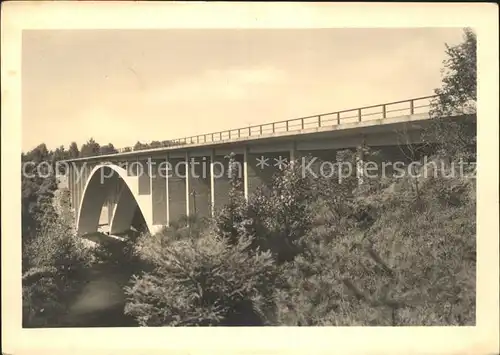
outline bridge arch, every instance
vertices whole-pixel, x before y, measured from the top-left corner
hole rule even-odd
[[[112,211],[107,211],[111,214],[110,233],[119,233],[129,229],[137,213],[140,213],[149,231],[152,230],[147,206],[142,202],[138,193],[138,176],[128,176],[127,171],[123,168],[113,164],[101,164],[93,168],[84,186],[76,223],[78,236],[98,231],[99,223],[102,207],[108,198],[112,195],[114,202]]]

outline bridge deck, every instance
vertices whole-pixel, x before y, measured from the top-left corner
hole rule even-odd
[[[138,156],[167,151],[200,147],[207,147],[266,139],[271,139],[324,132],[351,130],[351,129],[381,126],[428,119],[431,101],[437,97],[434,95],[383,104],[333,112],[252,126],[171,140],[159,147],[135,150],[131,147],[120,148],[117,153],[72,159],[66,161],[78,161],[101,160],[108,158]]]

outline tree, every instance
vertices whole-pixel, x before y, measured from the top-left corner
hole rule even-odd
[[[53,154],[52,159],[54,162],[62,160],[64,160],[68,157],[69,153],[69,152],[66,151],[63,145],[59,146],[61,147],[56,148]]]
[[[213,231],[206,230],[199,238],[189,238],[182,240],[170,240],[168,247],[162,246],[161,242],[152,243],[150,236],[146,237],[149,241],[154,270],[133,276],[125,290],[127,297],[125,313],[135,318],[140,326],[158,326],[269,325],[274,323],[274,300],[276,279],[280,277],[270,252],[254,251],[249,250],[253,238],[246,236],[241,237],[232,245],[227,239],[218,237]]]
[[[159,141],[151,141],[149,145],[149,148],[158,148],[162,147],[162,143]]]
[[[161,145],[164,147],[168,147],[174,144],[172,141],[168,140],[165,140],[161,142]]]
[[[82,145],[80,153],[81,158],[82,157],[86,157],[95,156],[100,154],[100,145],[92,138],[90,138],[87,142],[87,143]]]
[[[43,161],[49,160],[49,158],[50,152],[49,152],[45,143],[42,143],[32,150],[26,153],[24,157],[26,161],[31,161],[37,164]]]
[[[320,184],[313,182],[319,198],[307,204],[310,209],[296,215],[290,214],[294,220],[309,213],[313,219],[311,226],[299,240],[303,249],[291,263],[284,264],[282,271],[288,286],[278,289],[279,324],[292,326],[301,325],[373,325],[466,325],[475,324],[475,186],[472,180],[461,177],[439,177],[422,181],[420,189],[420,203],[416,201],[410,177],[404,178],[392,178],[391,186],[373,185],[368,189],[364,185],[351,191],[332,179],[327,179]],[[278,219],[276,205],[268,215]]]
[[[80,275],[84,268],[88,267],[93,260],[93,256],[89,249],[85,247],[82,239],[75,236],[71,219],[64,215],[62,211],[53,212],[45,210],[43,217],[39,221],[38,228],[29,243],[23,243],[23,264],[22,285],[23,327],[43,327],[60,325],[62,316],[67,312],[68,300],[72,299],[71,294],[77,290],[81,280]],[[57,201],[52,202],[57,205]]]
[[[438,148],[443,155],[448,156],[453,160],[465,159],[470,160],[475,158],[476,148],[476,122],[477,86],[477,41],[476,34],[470,29],[466,28],[463,32],[463,42],[454,46],[445,45],[447,58],[443,62],[442,77],[442,86],[434,91],[438,97],[431,103],[431,113],[432,123],[427,135],[438,144]],[[454,120],[442,118],[455,117],[459,118]]]
[[[51,160],[52,164],[55,169],[55,163],[69,158],[69,151],[66,151],[63,145],[59,146],[61,147],[56,148],[52,155]],[[59,171],[57,172],[61,173],[65,173],[64,167],[65,166],[62,165],[58,166]]]
[[[42,143],[32,150],[22,155],[23,163],[30,162],[21,173],[22,191],[22,230],[23,244],[31,239],[38,228],[40,220],[43,219],[48,211],[52,211],[51,204],[52,197],[57,185],[55,175],[50,172],[50,168],[46,163],[53,163],[54,155],[48,151],[46,145]]]
[[[116,154],[117,152],[117,151],[114,147],[112,143],[108,143],[108,144],[101,147],[100,148],[100,153],[104,155],[107,154]]]
[[[133,150],[135,151],[140,150],[147,149],[148,145],[146,144],[144,144],[139,141],[134,145]]]
[[[80,153],[77,145],[76,142],[72,142],[69,147],[69,158],[71,159],[75,159],[79,157]]]

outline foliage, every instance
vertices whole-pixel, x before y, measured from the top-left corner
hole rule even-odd
[[[252,249],[269,250],[279,263],[293,259],[294,255],[299,251],[300,247],[297,242],[310,226],[311,222],[308,207],[315,197],[308,177],[300,174],[298,165],[294,165],[287,168],[281,173],[276,174],[273,178],[270,186],[262,186],[250,197],[248,203],[244,199],[240,181],[232,176],[232,184],[229,194],[229,202],[218,214],[216,218],[216,228],[218,234],[233,242],[243,235],[250,235],[254,238],[252,244]]]
[[[152,141],[151,143],[150,141],[149,148],[158,148],[162,146],[162,143],[158,141]]]
[[[23,325],[29,327],[55,325],[59,316],[63,313],[66,305],[63,300],[67,298],[67,294],[74,290],[76,278],[86,266],[92,262],[92,256],[79,239],[75,238],[74,223],[70,209],[68,190],[57,190],[57,180],[53,169],[56,162],[64,158],[68,153],[62,146],[53,152],[47,150],[45,144],[41,144],[33,150],[21,156],[22,162],[32,164],[26,164],[21,175],[22,185],[22,253],[23,261],[22,265],[23,275],[22,283],[23,301]]]
[[[64,146],[62,144],[60,147],[56,148],[54,152],[52,153],[51,160],[52,164],[55,164],[56,162],[64,160],[69,158],[70,156],[70,152],[65,150]],[[63,171],[62,166],[60,166],[60,171],[58,172],[63,173],[64,173],[64,169]]]
[[[117,151],[114,147],[112,143],[108,143],[107,145],[104,145],[100,147],[99,153],[102,155],[113,154],[117,153]]]
[[[298,167],[290,168],[284,170],[282,175],[275,175],[270,188],[262,188],[250,198],[247,210],[247,215],[251,222],[247,225],[246,232],[256,237],[253,246],[265,250],[270,250],[279,263],[292,260],[295,255],[300,252],[301,247],[298,243],[300,238],[308,231],[312,223],[310,207],[315,197],[308,178],[301,175]]]
[[[126,291],[129,297],[127,311],[143,325],[200,325],[247,324],[248,320],[239,310],[242,304],[254,304],[253,296],[235,299],[225,297],[234,287],[247,289],[258,282],[247,274],[261,266],[246,262],[246,268],[236,261],[232,265],[222,261],[247,259],[265,251],[267,277],[258,284],[270,286],[272,291],[259,286],[257,295],[267,300],[254,324],[299,325],[453,325],[475,324],[475,186],[473,180],[445,172],[445,176],[419,178],[419,189],[415,189],[415,177],[407,177],[387,181],[367,180],[358,188],[356,176],[350,176],[341,183],[336,179],[307,179],[302,177],[299,166],[291,166],[273,179],[272,190],[258,189],[248,203],[242,200],[238,183],[234,183],[229,204],[213,222],[190,234],[188,225],[182,223],[155,236],[144,236],[138,244],[141,255],[155,266],[155,270],[135,277]],[[353,160],[353,152],[340,152],[339,159]],[[289,246],[295,246],[291,255]]]
[[[102,155],[117,154],[118,151],[111,142],[102,146],[91,137],[87,142],[83,144],[80,151],[76,142],[71,142],[67,151],[62,145],[58,147],[53,151],[48,150],[45,144],[42,144],[26,154],[22,153],[22,157],[23,161],[29,161],[29,160],[38,162],[46,160],[54,163],[63,160],[72,159]],[[124,147],[121,152],[129,152],[139,150],[167,147],[174,145],[174,142],[169,140],[158,141],[154,140],[149,143],[142,143],[138,141],[133,147]]]
[[[144,144],[138,141],[134,146],[133,149],[135,151],[140,150],[147,149],[147,144]]]
[[[46,178],[41,177],[36,173],[37,165],[30,169],[26,169],[26,172],[22,176],[21,180],[22,188],[22,235],[23,245],[31,240],[40,226],[40,221],[44,218],[46,214],[54,213],[53,211],[52,200],[57,184],[55,176],[51,175]]]
[[[230,188],[228,194],[228,201],[221,210],[216,212],[215,225],[217,234],[223,236],[231,242],[236,242],[240,234],[245,231],[245,226],[251,222],[245,214],[247,207],[241,180],[238,176],[237,169],[237,164],[235,154],[232,154],[226,157],[230,160],[228,164],[230,183]]]
[[[24,247],[23,284],[23,320],[24,326],[31,327],[55,325],[59,316],[64,312],[66,305],[65,301],[70,293],[75,290],[78,278],[84,269],[93,262],[93,256],[80,239],[75,237],[72,222],[67,220],[50,209],[41,221],[39,230],[34,238]]]
[[[477,100],[477,41],[476,34],[470,29],[464,29],[463,42],[455,46],[446,46],[446,54],[448,58],[443,62],[442,87],[435,90],[438,97],[431,105],[432,124],[426,133],[429,139],[437,142],[442,155],[452,160],[463,159],[467,161],[475,160],[476,144],[476,119],[475,119]],[[442,118],[461,115],[473,115],[469,119],[449,120],[443,120]]]
[[[70,219],[68,214],[64,216],[52,208],[46,212],[40,222],[40,227],[37,232],[36,236],[26,249],[29,261],[29,267],[38,267],[53,266],[60,270],[71,271],[89,264],[91,260],[81,239],[77,238],[74,229],[74,220]]]
[[[62,285],[62,280],[59,276],[55,267],[41,267],[39,268],[32,268],[23,274],[22,281],[23,327],[42,327],[52,324],[56,324],[58,316],[64,311],[64,305],[60,302]]]
[[[48,161],[51,155],[51,154],[48,150],[46,145],[43,143],[36,147],[32,150],[22,155],[22,160],[23,162],[32,161],[35,163],[39,163],[43,161]]]
[[[473,180],[461,178],[439,178],[425,179],[421,186],[419,204],[412,184],[404,179],[393,182],[389,188],[358,189],[352,199],[346,198],[344,211],[352,211],[340,218],[326,201],[322,202],[324,215],[316,214],[322,222],[302,239],[306,250],[283,269],[288,286],[279,291],[279,323],[288,325],[474,325],[475,317],[475,190]],[[370,211],[372,223],[359,223],[359,210]]]
[[[78,158],[80,154],[78,147],[76,143],[77,142],[72,142],[69,147],[69,158],[72,159]]]
[[[221,238],[211,231],[198,238],[172,241],[167,248],[158,243],[151,256],[156,264],[155,271],[133,277],[130,286],[125,289],[129,299],[124,312],[131,315],[143,326],[154,326],[169,325],[173,326],[200,325],[231,325],[235,323],[247,325],[265,324],[271,321],[269,309],[273,309],[274,280],[277,276],[270,253],[266,252],[249,252],[251,238],[240,237],[235,244],[230,244],[225,238]]]
[[[475,111],[475,106],[477,99],[477,38],[475,33],[470,29],[464,29],[463,38],[463,42],[455,46],[446,45],[446,55],[449,57],[443,62],[444,66],[443,72],[442,87],[436,90],[436,94],[440,95],[440,104],[441,114],[451,115],[453,112],[466,113],[470,107]]]
[[[446,167],[445,175],[432,177],[420,175],[397,178],[358,178],[357,174],[315,178],[301,173],[301,167],[295,162],[274,177],[270,185],[259,189],[246,201],[243,195],[242,182],[232,168],[229,202],[211,221],[196,216],[186,217],[153,235],[143,234],[131,239],[116,254],[109,248],[100,254],[124,265],[132,265],[137,272],[125,289],[128,298],[125,312],[135,318],[141,326],[226,325],[475,325],[476,209],[475,179],[457,174],[451,166]],[[23,316],[27,324],[48,324],[55,319],[39,316],[44,312],[56,315],[65,308],[60,296],[71,287],[70,278],[93,259],[75,239],[67,221],[53,205],[54,179],[23,178],[23,233],[34,235],[34,239],[24,239]],[[424,134],[439,146],[439,155],[433,162],[475,159],[475,120],[451,120],[442,118],[457,115],[475,115],[476,95],[476,35],[466,28],[463,43],[446,49],[447,59],[444,63],[443,86],[435,91],[439,98],[432,104],[430,129]],[[22,156],[23,161],[53,162],[69,154],[72,158],[78,150],[72,143],[67,153],[62,146],[51,153],[44,144]],[[358,164],[356,156],[361,153],[368,160],[377,158],[367,146],[356,151],[337,152],[337,161]],[[81,156],[94,155],[106,150],[91,139],[82,149]],[[166,143],[153,141],[149,145],[138,142],[133,150],[157,147]],[[409,160],[419,159],[417,152],[410,149]],[[235,156],[230,155],[230,166],[234,168]]]
[[[84,144],[83,144],[80,150],[80,157],[88,157],[95,156],[100,154],[100,145],[92,138],[91,138]]]
[[[156,234],[147,233],[143,233],[137,236],[132,245],[133,250],[132,252],[133,256],[144,263],[148,263],[154,265],[159,261],[155,259],[158,254],[157,252],[157,248],[168,248],[173,243],[179,241],[188,239],[191,240],[201,238],[204,232],[211,227],[211,221],[204,218],[201,218],[195,215],[190,217],[184,216],[177,221],[172,222],[169,227],[165,226]]]

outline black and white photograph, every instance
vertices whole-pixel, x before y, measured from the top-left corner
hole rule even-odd
[[[498,258],[485,260],[479,251],[498,246],[498,214],[490,216],[485,226],[478,207],[498,213],[498,162],[480,152],[480,145],[498,159],[498,115],[488,113],[479,97],[480,49],[486,30],[474,25],[482,12],[492,22],[480,7],[453,25],[395,26],[355,22],[356,26],[337,25],[326,16],[315,26],[231,26],[231,16],[253,19],[252,5],[265,9],[266,3],[233,5],[218,3],[229,25],[164,27],[102,26],[105,12],[90,26],[54,25],[38,16],[18,33],[18,72],[8,71],[9,61],[2,63],[2,75],[18,81],[19,142],[2,152],[20,164],[21,177],[12,173],[20,189],[15,206],[2,198],[2,220],[19,221],[18,234],[3,235],[20,250],[19,271],[12,279],[20,283],[18,299],[21,331],[61,331],[67,330],[125,330],[124,342],[140,328],[215,328],[284,329],[321,328],[335,334],[336,329],[410,329],[415,327],[473,329],[480,326],[479,269],[488,281],[492,318],[498,310]],[[288,10],[300,19],[335,8],[334,4],[311,3],[311,13]],[[67,10],[82,22],[91,4],[78,4],[81,10]],[[478,345],[499,344],[488,332],[484,339],[476,334]],[[5,126],[15,127],[2,109],[2,149]],[[490,188],[489,202],[478,198],[481,186]],[[29,10],[34,13],[53,6],[43,1]],[[489,103],[498,110],[498,82]],[[191,4],[200,17],[210,4]],[[108,13],[127,4],[108,2]],[[9,190],[2,174],[2,197]],[[401,16],[411,18],[411,10],[402,8]],[[497,141],[480,138],[481,131]],[[151,19],[153,24],[163,19],[159,14]],[[498,81],[498,64],[491,76]],[[450,13],[467,10],[450,7]]]

